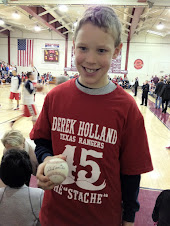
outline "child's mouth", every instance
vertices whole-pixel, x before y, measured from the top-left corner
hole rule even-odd
[[[99,70],[100,69],[90,69],[82,66],[86,72],[91,73],[93,73]]]

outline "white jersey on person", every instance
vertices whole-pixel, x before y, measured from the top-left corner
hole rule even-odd
[[[17,76],[12,76],[11,79],[11,86],[10,91],[13,93],[20,93],[20,84],[19,77]]]
[[[37,84],[37,75],[38,75],[37,71],[33,71],[32,73],[34,76],[34,80],[31,81],[35,84],[36,82]]]
[[[23,93],[23,97],[24,95],[23,100],[23,104],[26,105],[30,105],[35,104],[34,99],[35,90],[33,85],[32,81],[28,80],[27,81],[24,86]]]

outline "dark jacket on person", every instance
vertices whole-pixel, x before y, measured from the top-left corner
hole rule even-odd
[[[160,96],[162,88],[165,84],[164,82],[160,82],[156,85],[155,94],[157,94],[157,96]]]
[[[138,87],[139,85],[138,80],[136,80],[134,86],[134,87]]]
[[[170,100],[170,83],[168,84],[164,84],[164,86],[162,88],[160,95],[162,98],[163,102],[166,100]]]
[[[170,226],[170,213],[169,215],[170,207],[170,190],[165,190],[161,192],[156,201],[154,209],[152,214],[152,218],[154,222],[158,222],[158,226]]]
[[[149,84],[146,84],[142,86],[143,94],[147,94],[149,91]]]

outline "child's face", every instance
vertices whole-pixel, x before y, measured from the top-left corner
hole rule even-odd
[[[29,77],[29,80],[32,80],[30,81],[34,80],[34,75],[32,73]]]
[[[110,67],[111,62],[112,58],[116,58],[122,46],[122,44],[118,47],[114,48],[114,40],[111,34],[104,32],[104,30],[98,27],[93,25],[90,23],[85,23],[78,32],[76,39],[74,43],[75,59],[76,67],[80,74],[80,82],[84,85],[91,88],[99,88],[105,86],[108,82],[108,78],[107,73]]]
[[[16,71],[12,71],[13,76],[16,76],[17,75]]]

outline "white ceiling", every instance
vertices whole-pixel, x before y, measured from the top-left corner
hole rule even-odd
[[[5,22],[4,26],[0,25],[0,32],[4,32],[6,30],[10,30],[12,31],[16,29],[27,30],[33,31],[35,25],[38,24],[43,30],[47,30],[52,28],[49,26],[53,26],[52,20],[58,21],[60,23],[59,28],[54,30],[58,31],[65,35],[67,33],[72,33],[73,27],[73,23],[81,17],[86,8],[93,4],[100,4],[107,5],[111,7],[115,10],[119,17],[122,23],[123,30],[123,34],[127,37],[129,32],[131,28],[132,35],[138,35],[141,33],[147,33],[148,30],[154,33],[163,37],[170,35],[170,0],[149,0],[151,1],[143,0],[79,0],[47,0],[14,0],[0,0],[0,16]],[[28,10],[24,10],[31,7],[40,7],[46,12],[40,13],[36,13],[37,16],[32,16]],[[64,13],[59,11],[59,4],[66,4],[68,7],[68,12]],[[16,11],[22,16],[17,20],[12,17],[12,13]],[[42,18],[48,15],[54,17],[45,24]],[[160,32],[156,27],[160,22],[164,24],[164,28]],[[65,28],[64,30],[60,28]]]

